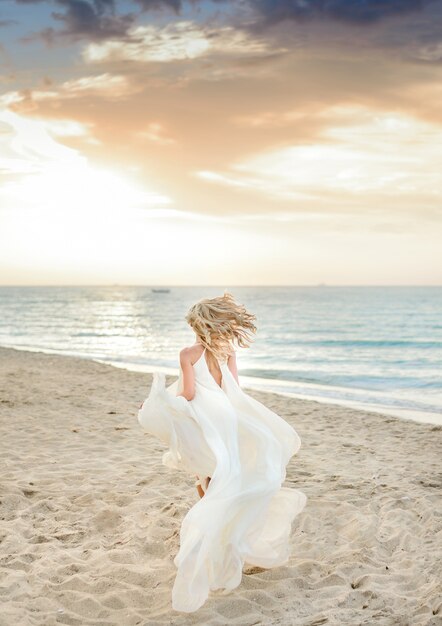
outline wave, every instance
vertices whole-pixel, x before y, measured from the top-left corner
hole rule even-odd
[[[442,347],[442,341],[434,340],[413,340],[409,339],[397,340],[382,340],[360,339],[319,339],[313,340],[293,339],[290,343],[294,348],[298,345],[309,346],[318,346],[331,347],[335,346],[352,347],[371,347],[375,348],[384,347],[388,348],[395,347],[415,347],[421,349],[432,349],[436,347]],[[287,339],[284,344],[287,345]]]
[[[304,373],[297,370],[262,368],[248,368],[242,369],[242,373],[248,376],[276,380],[295,382],[301,382],[315,384],[320,384],[326,386],[346,386],[364,389],[387,389],[392,387],[399,388],[440,389],[442,392],[442,383],[440,379],[430,380],[414,376],[400,375],[388,375],[390,376],[359,374],[350,375],[317,372],[311,373]]]

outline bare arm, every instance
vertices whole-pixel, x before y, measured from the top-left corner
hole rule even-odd
[[[236,358],[236,354],[234,353],[228,357],[228,366],[235,379],[239,386],[239,380],[238,376]]]
[[[180,351],[180,364],[182,371],[182,375],[183,387],[181,393],[177,394],[183,396],[187,400],[192,400],[195,394],[195,387],[194,372],[191,360],[191,356],[187,347]]]

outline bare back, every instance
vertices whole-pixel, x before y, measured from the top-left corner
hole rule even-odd
[[[193,366],[200,358],[204,358],[206,362],[208,370],[215,381],[221,388],[222,380],[222,372],[218,361],[212,353],[208,350],[204,350],[204,346],[198,342],[184,349],[180,353],[180,363],[183,375],[183,388],[182,395],[188,400],[193,399],[195,390]],[[239,384],[235,352],[227,358],[227,363],[228,367],[238,384]]]

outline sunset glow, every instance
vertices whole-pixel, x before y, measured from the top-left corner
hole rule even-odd
[[[345,2],[341,12],[321,11],[307,1],[302,15],[288,2],[278,15],[266,11],[267,3],[183,2],[172,12],[170,3],[120,2],[112,13],[101,3],[94,22],[82,22],[68,1],[55,17],[49,2],[8,3],[8,15],[0,14],[0,27],[3,38],[0,108],[0,283],[5,284],[100,283],[159,284],[439,284],[442,279],[442,139],[440,50],[442,11],[440,3],[423,2],[420,10],[381,9],[374,3],[370,13],[362,15]]]

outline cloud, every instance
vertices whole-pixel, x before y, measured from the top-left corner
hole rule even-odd
[[[52,0],[54,4],[62,9],[51,12],[52,18],[63,26],[60,30],[51,27],[47,27],[38,32],[27,36],[21,39],[25,42],[40,38],[51,44],[62,37],[74,40],[83,39],[99,40],[117,36],[123,36],[131,24],[135,21],[136,17],[134,13],[117,14],[114,0]],[[39,2],[43,2],[47,0],[15,0],[19,3],[28,4]]]
[[[88,132],[88,128],[72,120],[34,120],[0,108],[0,143],[1,147],[0,172],[11,174],[31,175],[38,174],[50,164],[56,164],[63,161],[66,165],[83,163],[87,160],[79,155],[77,151],[59,143],[54,136],[63,136],[84,134]]]
[[[203,7],[203,0],[135,0],[129,5],[113,0],[14,0],[22,4],[41,3],[56,7],[51,16],[55,22],[22,38],[24,42],[42,39],[50,45],[65,41],[87,40],[96,44],[86,50],[84,58],[97,61],[112,60],[173,60],[197,58],[212,50],[214,41],[230,34],[224,28],[229,28],[236,33],[237,40],[231,43],[231,57],[243,55],[247,46],[250,50],[251,41],[266,39],[267,51],[279,49],[336,45],[353,49],[356,45],[361,52],[369,48],[404,50],[404,57],[420,62],[435,63],[440,62],[439,47],[442,38],[440,0],[242,0],[238,2],[231,0],[214,0]],[[185,37],[177,25],[177,16],[189,15],[192,10],[213,26],[198,25],[199,32],[194,31],[193,38]],[[162,29],[152,24],[136,24],[144,13],[161,10],[171,13],[168,25]],[[213,4],[225,5],[226,11],[214,10]],[[208,31],[214,40],[209,42],[205,35]],[[124,6],[129,6],[135,10],[123,12]],[[377,28],[359,28],[375,24]]]
[[[201,26],[191,21],[180,21],[161,27],[151,25],[132,27],[124,39],[109,39],[103,42],[89,44],[83,52],[84,59],[90,63],[127,60],[142,62],[165,62],[198,58],[213,53],[223,53],[227,55],[248,55],[252,56],[275,53],[275,49],[262,39],[254,38],[243,31],[229,26],[223,26],[216,28]]]
[[[55,28],[51,25],[22,37],[21,41],[26,43],[39,39],[44,40],[48,45],[52,45],[64,39],[75,41],[84,39],[92,41],[100,41],[112,38],[120,38],[124,39],[129,28],[133,26],[140,14],[148,11],[165,9],[170,10],[176,15],[180,15],[185,4],[198,5],[202,0],[193,0],[182,2],[182,0],[133,0],[140,10],[122,13],[117,13],[117,7],[124,6],[124,2],[118,3],[114,0],[14,0],[19,4],[45,4],[54,5],[57,9],[51,13],[52,19],[61,24],[61,29]],[[9,25],[10,21],[5,19],[4,23],[0,20],[0,26]],[[212,0],[216,2],[229,4],[229,0]]]
[[[317,18],[331,19],[361,25],[374,23],[391,16],[398,16],[419,11],[436,1],[434,0],[308,0],[249,0],[254,9],[267,24],[274,24],[286,20],[305,21]]]
[[[437,63],[442,61],[442,37],[441,41],[422,46],[415,50],[413,55],[416,59],[427,62],[433,63]]]
[[[371,24],[392,16],[399,16],[419,11],[439,0],[246,0],[241,3],[231,0],[212,0],[216,2],[234,5],[239,4],[247,5],[264,19],[267,24],[277,23],[286,20],[304,21],[317,18],[332,19],[357,24]],[[192,0],[188,2],[181,0],[135,0],[145,11],[165,9],[173,11],[177,15],[181,13],[186,4],[198,4],[199,0]]]
[[[311,117],[312,111],[307,112],[299,110],[291,110],[282,112],[268,111],[240,116],[234,116],[231,120],[240,127],[247,127],[260,129],[284,127],[296,122],[308,121]]]
[[[277,200],[286,199],[295,207],[311,208],[314,212],[332,206],[341,210],[363,207],[383,211],[399,206],[415,210],[417,205],[424,211],[440,211],[438,197],[442,192],[442,184],[438,165],[442,160],[442,131],[440,127],[394,111],[377,111],[361,106],[336,106],[324,111],[320,116],[327,127],[317,139],[306,144],[289,145],[260,153],[232,164],[226,171],[200,171],[196,173],[199,178],[211,183],[243,189],[253,193],[264,194]]]
[[[118,99],[134,92],[137,88],[132,85],[126,76],[107,73],[97,75],[92,75],[70,80],[63,82],[56,91],[51,90],[46,92],[42,91],[34,92],[35,98],[45,99],[49,97],[66,98],[74,98],[92,95],[114,99]]]
[[[177,14],[181,13],[183,1],[181,0],[136,0],[139,5],[146,11],[149,11],[153,9],[161,9],[165,8],[170,9]]]
[[[82,209],[88,211],[96,205],[101,205],[106,212],[111,206],[119,211],[128,206],[147,208],[169,205],[172,201],[169,197],[131,182],[123,174],[95,168],[81,152],[60,142],[59,138],[88,134],[89,127],[74,120],[57,120],[30,118],[11,111],[0,109],[0,172],[4,180],[0,188],[0,206],[10,209],[40,208],[51,209],[58,215],[61,209],[66,212],[77,212]]]
[[[195,5],[203,0],[191,0],[186,2],[182,0],[134,0],[142,7],[143,11],[160,10],[164,9],[173,11],[176,15],[181,14],[184,4],[191,4]],[[222,4],[229,4],[233,0],[212,0],[212,2]]]
[[[146,130],[143,130],[136,133],[136,137],[143,140],[146,140],[152,143],[163,146],[168,145],[172,145],[176,143],[176,140],[164,134],[165,130],[162,124],[158,122],[151,122],[148,126]]]
[[[136,92],[140,88],[130,83],[126,76],[104,73],[99,75],[92,75],[66,81],[57,86],[48,81],[48,89],[43,89],[14,91],[8,92],[0,96],[0,106],[21,112],[33,110],[39,102],[58,102],[69,100],[92,97],[104,98],[108,100],[119,100]]]
[[[4,20],[0,20],[0,28],[18,24],[19,23],[15,20],[8,19]]]

